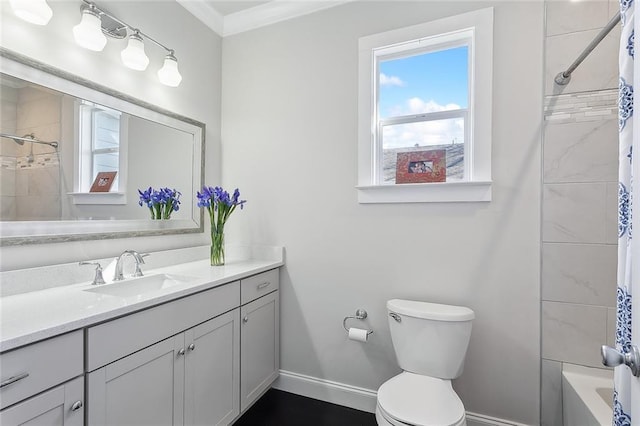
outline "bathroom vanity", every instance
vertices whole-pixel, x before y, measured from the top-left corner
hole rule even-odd
[[[148,282],[154,282],[153,276],[177,277],[178,284],[165,288],[129,292],[119,289],[127,285],[142,288],[135,279],[101,286],[78,284],[2,298],[1,353],[0,423],[7,426],[32,421],[49,424],[74,425],[156,424],[165,425],[230,424],[269,388],[278,375],[279,365],[279,261],[238,261],[217,269],[208,266],[206,261],[197,261],[154,270],[148,275]],[[54,310],[62,313],[49,315],[52,324],[44,329],[29,324],[15,325],[28,320],[28,316],[46,315]],[[31,297],[33,309],[23,312]],[[35,324],[45,321],[34,317]]]

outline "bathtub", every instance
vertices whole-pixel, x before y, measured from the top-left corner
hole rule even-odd
[[[613,386],[613,370],[584,367],[565,363],[562,369],[562,385],[564,426],[608,426],[612,424]]]

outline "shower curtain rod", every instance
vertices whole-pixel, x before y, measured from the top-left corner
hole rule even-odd
[[[48,145],[56,149],[59,147],[59,143],[54,141],[50,142],[42,141],[36,138],[33,134],[22,137],[10,134],[0,133],[0,136],[6,138],[13,139],[16,143],[21,144],[25,142],[29,142],[34,143]],[[22,140],[22,143],[18,142]]]
[[[565,85],[569,83],[573,72],[604,38],[621,20],[621,15],[619,10],[617,13],[584,50],[576,60],[564,71],[559,73],[554,80],[557,85]]]

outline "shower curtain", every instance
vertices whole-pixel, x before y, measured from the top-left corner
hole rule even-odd
[[[632,258],[631,247],[632,229],[631,225],[633,176],[632,175],[633,134],[632,117],[633,113],[634,5],[634,0],[620,0],[622,31],[620,46],[619,65],[620,75],[619,84],[619,168],[618,203],[618,234],[617,305],[616,346],[618,350],[626,352],[630,351],[631,341],[631,305],[632,301],[631,290],[631,266]],[[614,403],[613,426],[631,426],[631,372],[629,368],[620,367],[614,369]]]

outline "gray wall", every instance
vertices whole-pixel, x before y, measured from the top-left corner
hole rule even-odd
[[[543,79],[543,2],[495,2],[493,119],[493,202],[487,203],[360,205],[357,201],[357,45],[359,37],[493,5],[479,2],[355,2],[227,38],[223,42],[223,178],[229,188],[239,187],[248,204],[228,222],[227,241],[286,246],[286,266],[281,276],[281,368],[287,371],[374,390],[398,371],[389,335],[385,303],[390,298],[405,298],[471,306],[476,316],[464,374],[454,384],[468,411],[529,424],[539,424],[539,367],[541,134]],[[347,340],[341,320],[362,306],[370,313],[365,325],[376,331],[367,345]]]
[[[613,344],[615,322],[617,241],[617,183],[618,159],[617,106],[619,25],[613,30],[574,73],[570,83],[563,87],[552,84],[554,76],[568,66],[588,44],[619,8],[618,1],[568,2],[549,1],[546,5],[546,44],[545,103],[543,161],[542,284],[541,320],[542,336],[542,424],[546,426],[562,425],[561,371],[563,362],[602,368],[599,352],[600,344]]]
[[[143,1],[111,2],[102,5],[117,17],[137,27],[175,50],[183,80],[179,87],[173,88],[160,84],[155,73],[161,67],[165,51],[149,43],[145,48],[150,60],[149,68],[144,72],[132,71],[121,64],[120,52],[126,45],[126,40],[110,40],[103,52],[93,52],[75,45],[71,28],[80,21],[80,1],[50,1],[54,16],[47,26],[38,26],[27,23],[15,17],[8,2],[0,2],[0,42],[2,46],[87,79],[174,112],[205,123],[207,127],[206,138],[206,180],[211,186],[220,182],[220,117],[221,39],[176,2],[170,1],[147,2]],[[172,236],[9,247],[0,247],[0,269],[7,270],[88,259],[109,257],[127,249],[149,251],[208,244],[207,233]]]

